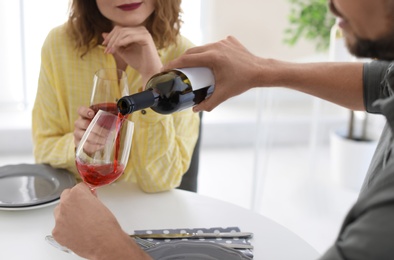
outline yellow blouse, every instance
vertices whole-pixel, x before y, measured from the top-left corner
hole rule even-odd
[[[79,177],[75,164],[74,123],[78,117],[77,110],[79,106],[88,106],[92,90],[94,73],[101,68],[110,67],[116,67],[115,59],[112,55],[104,53],[104,46],[98,46],[90,51],[81,59],[65,29],[65,24],[53,29],[48,35],[42,47],[40,72],[37,93],[32,116],[32,124],[35,159],[37,163],[46,163],[58,168],[64,168],[72,172]],[[135,125],[132,147],[129,160],[122,178],[136,182],[145,192],[156,192],[168,190],[179,186],[183,175],[188,169],[193,151],[199,132],[199,116],[189,109],[169,115],[161,115],[148,108],[145,114],[137,111],[128,117]],[[179,56],[194,45],[184,37],[179,37],[178,44],[159,52],[163,64]],[[129,89],[130,94],[137,92],[141,87],[141,75],[130,67],[127,67],[126,72],[128,77]]]

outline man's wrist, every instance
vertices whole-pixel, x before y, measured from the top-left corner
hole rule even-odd
[[[98,246],[94,256],[90,259],[97,260],[119,260],[128,259],[151,260],[150,256],[143,251],[135,242],[134,240],[129,237],[126,233],[122,231],[122,232],[117,235],[109,237],[105,244],[106,245]]]

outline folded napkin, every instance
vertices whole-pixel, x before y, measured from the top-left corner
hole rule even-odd
[[[184,233],[208,233],[237,232],[241,232],[240,227],[228,227],[224,228],[220,227],[215,227],[211,228],[197,228],[189,229],[191,228],[173,229],[163,229],[141,230],[135,230],[133,234],[161,234]],[[240,244],[251,245],[251,238],[194,238],[190,239],[186,238],[170,238],[172,239],[149,238],[148,241],[154,242],[158,244],[164,243],[168,243],[176,241],[189,241],[187,240],[193,241],[208,242],[220,244],[229,244],[233,243],[236,244]],[[253,251],[250,249],[235,249],[241,252],[246,256],[253,259]]]

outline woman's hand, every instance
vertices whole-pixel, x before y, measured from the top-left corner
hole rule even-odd
[[[93,110],[87,107],[80,106],[77,111],[79,116],[78,118],[74,123],[74,139],[75,147],[78,147],[83,135],[88,127],[95,114]]]
[[[144,26],[132,27],[134,28],[115,26],[110,33],[103,33],[103,45],[107,46],[105,52],[117,55],[130,66],[139,72],[142,76],[143,83],[144,85],[153,74],[160,72],[162,64],[152,37],[148,30]]]

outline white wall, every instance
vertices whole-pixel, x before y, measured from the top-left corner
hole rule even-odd
[[[246,1],[226,0],[202,0],[202,20],[203,42],[205,43],[219,40],[224,38],[229,35],[235,36],[252,52],[257,55],[267,57],[273,57],[286,60],[294,60],[303,58],[315,54],[315,49],[313,44],[303,41],[293,47],[288,46],[283,44],[283,35],[285,29],[288,25],[287,18],[289,11],[289,0],[250,0]]]
[[[256,142],[258,131],[258,124],[269,129],[276,144],[282,144],[306,143],[310,140],[312,122],[316,117],[314,98],[305,94],[285,89],[255,89],[236,97],[222,104],[212,112],[204,114],[203,145],[210,147],[214,146],[251,145]],[[319,53],[315,51],[315,47],[313,43],[302,40],[295,46],[284,45],[284,31],[288,26],[289,0],[252,0],[246,1],[224,0],[202,0],[201,10],[202,14],[202,42],[207,43],[220,40],[230,35],[234,36],[254,54],[263,57],[273,58],[290,61],[318,61],[327,60],[328,53]],[[322,130],[319,134],[324,142],[328,142],[328,130],[344,123],[347,119],[346,111],[326,102],[321,102],[321,120],[319,124]]]

